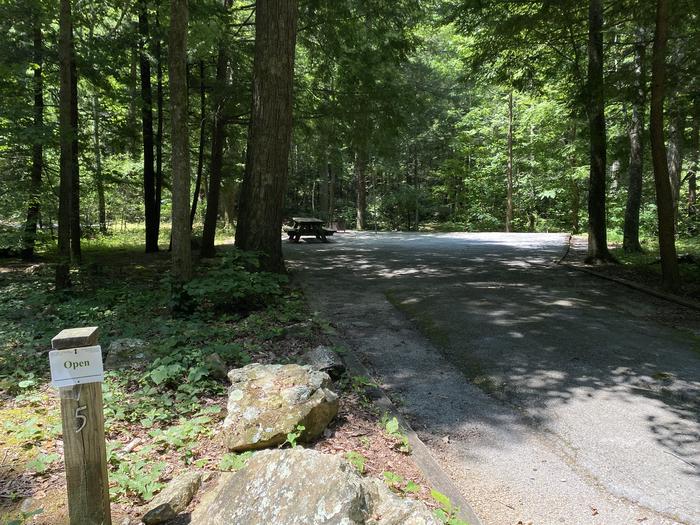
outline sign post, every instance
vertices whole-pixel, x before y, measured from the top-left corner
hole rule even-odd
[[[103,370],[101,350],[97,345],[98,327],[64,329],[52,339],[52,350],[49,354],[51,367],[52,385],[58,388],[60,397],[70,525],[111,525],[111,514],[110,510],[102,393]]]

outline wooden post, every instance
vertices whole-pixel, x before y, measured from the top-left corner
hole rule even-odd
[[[98,381],[59,389],[62,419],[65,465],[67,484],[69,516],[71,525],[111,525],[111,521],[104,427],[102,388]],[[65,329],[52,339],[52,349],[57,350],[79,348],[97,345],[98,331],[97,327]]]

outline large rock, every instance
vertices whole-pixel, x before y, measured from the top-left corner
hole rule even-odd
[[[172,519],[185,510],[197,492],[201,484],[202,477],[201,473],[195,472],[186,472],[172,480],[148,505],[145,513],[142,519],[146,525],[156,525]]]
[[[422,503],[396,496],[379,480],[361,478],[353,467],[339,457],[297,447],[293,449],[264,451],[254,455],[244,469],[223,478],[205,504],[197,508],[191,517],[194,525],[227,525],[231,524],[268,525],[436,525],[440,523]]]
[[[149,362],[152,356],[148,350],[148,346],[146,342],[140,339],[134,338],[124,338],[113,340],[109,345],[106,352],[105,369],[117,369],[128,368],[139,369],[144,368]]]
[[[241,451],[257,449],[281,445],[287,438],[287,434],[295,431],[298,424],[305,427],[298,441],[309,441],[319,437],[338,411],[338,396],[329,389],[330,379],[328,375],[306,366],[294,365],[270,365],[252,364],[245,367],[230,371],[228,377],[232,384],[229,392],[228,413],[223,425],[225,442],[231,451]]]

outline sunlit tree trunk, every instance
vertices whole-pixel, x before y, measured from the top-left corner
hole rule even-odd
[[[367,192],[366,183],[366,172],[367,162],[363,154],[356,152],[354,160],[354,170],[356,189],[356,226],[357,230],[362,230],[366,229]]]
[[[668,33],[668,0],[657,0],[656,29],[654,38],[652,64],[651,108],[650,123],[652,157],[657,200],[657,210],[659,226],[659,243],[662,271],[662,279],[664,288],[675,292],[680,286],[680,279],[675,242],[673,203],[669,179],[666,149],[664,141],[664,119],[663,112],[666,70],[665,62]]]
[[[71,256],[73,261],[77,263],[81,263],[81,235],[80,212],[80,187],[79,164],[79,123],[78,100],[78,80],[76,60],[72,34],[72,24],[71,26],[71,55],[70,72],[71,78],[70,109],[72,136],[71,159],[71,192],[70,203],[71,215],[70,219],[71,239]]]
[[[505,228],[507,233],[512,231],[513,209],[513,91],[511,90],[509,94],[508,105],[508,153],[507,176],[507,191],[506,214]]]
[[[691,137],[690,141],[691,147],[691,164],[688,175],[688,214],[691,219],[697,218],[697,175],[700,168],[700,96],[696,96],[693,102],[693,117]],[[693,225],[693,232],[696,227]]]
[[[191,234],[189,222],[190,170],[188,123],[187,44],[188,16],[188,0],[171,0],[171,19],[169,35],[169,75],[171,114],[172,172],[172,273],[175,289],[191,279],[192,271],[191,248]]]
[[[632,108],[632,116],[628,133],[630,142],[629,165],[628,173],[629,178],[623,236],[623,249],[629,253],[642,251],[639,236],[640,226],[639,222],[643,182],[643,142],[646,96],[645,65],[645,36],[644,31],[640,29],[637,33],[637,40],[635,44],[634,81]]]
[[[192,228],[196,216],[197,204],[200,198],[200,194],[202,182],[205,141],[206,109],[205,72],[204,61],[200,59],[199,63],[200,85],[200,129],[198,151],[198,159],[195,185],[190,215],[190,228]]]
[[[161,214],[161,208],[163,181],[163,171],[162,167],[163,153],[163,139],[164,123],[163,108],[164,102],[163,79],[162,38],[160,19],[160,1],[157,2],[155,19],[156,31],[155,52],[157,83],[157,123],[155,139],[156,155],[155,180],[155,217],[154,221],[158,226],[158,235],[160,226]],[[156,237],[156,245],[158,241]]]
[[[679,102],[677,97],[673,97],[672,109],[668,129],[668,136],[667,159],[674,215],[674,226],[677,226],[678,222],[681,180],[681,175],[683,155],[683,133],[685,125],[685,116],[681,108],[678,107]]]
[[[265,270],[279,272],[284,271],[281,243],[282,211],[287,179],[292,127],[293,78],[298,8],[297,0],[258,0],[256,11],[256,29],[253,74],[253,95],[245,174],[242,188],[235,243],[240,249],[262,251],[261,267]]]
[[[34,115],[33,127],[34,131],[32,150],[32,162],[29,192],[29,200],[23,237],[22,258],[26,260],[33,258],[36,239],[37,226],[40,210],[40,196],[42,180],[43,162],[43,125],[44,109],[43,86],[43,35],[39,10],[34,13],[33,28],[33,59],[35,66],[33,73]]]
[[[98,198],[98,206],[99,228],[101,233],[107,233],[106,218],[106,210],[104,184],[102,167],[101,140],[99,122],[100,115],[99,106],[99,99],[97,94],[94,93],[92,102],[93,116],[93,136],[94,158],[94,177]]]
[[[586,261],[590,263],[603,263],[615,260],[608,251],[607,242],[606,219],[606,125],[604,111],[603,58],[603,11],[602,0],[589,0],[588,83],[587,87],[589,100],[588,115],[590,131],[590,168],[588,210],[588,255]]]

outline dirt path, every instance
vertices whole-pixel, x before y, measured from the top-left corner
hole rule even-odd
[[[698,412],[700,396],[700,320],[672,306],[620,286],[553,265],[564,250],[566,235],[490,234],[349,234],[325,244],[311,242],[285,246],[287,262],[304,284],[314,307],[332,321],[351,346],[367,363],[462,490],[485,524],[578,524],[681,523],[700,524],[700,457]]]

